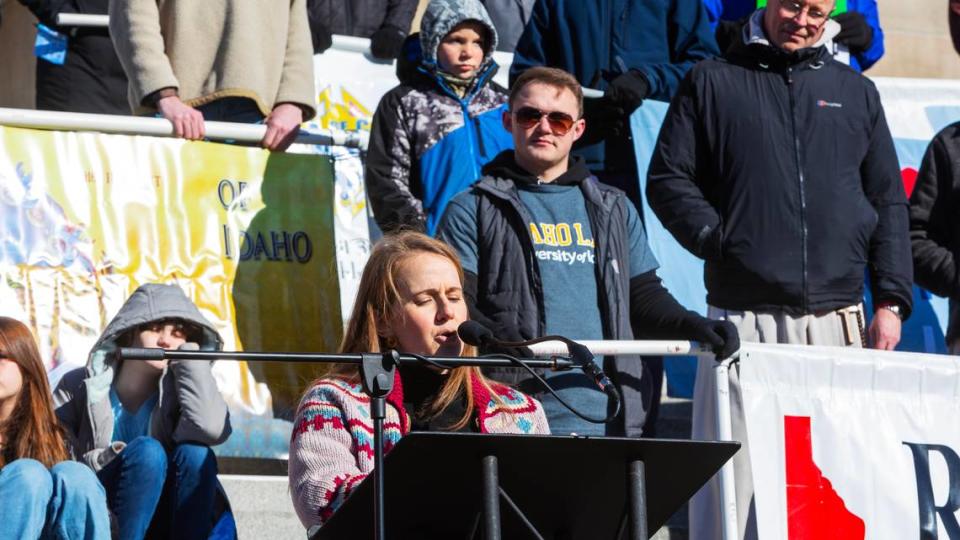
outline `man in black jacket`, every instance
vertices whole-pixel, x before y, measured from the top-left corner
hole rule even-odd
[[[621,190],[599,183],[580,158],[570,159],[571,144],[584,133],[581,89],[575,78],[560,69],[537,67],[523,72],[514,83],[502,123],[512,133],[515,150],[503,152],[483,169],[484,178],[451,201],[440,223],[439,236],[458,251],[465,271],[464,289],[472,318],[488,325],[501,340],[522,340],[556,333],[575,339],[614,339],[655,338],[691,339],[711,344],[719,356],[730,356],[740,345],[734,328],[729,322],[708,320],[683,308],[662,286],[656,274],[657,262],[650,252],[637,211]],[[618,357],[605,360],[604,368],[622,392],[624,415],[617,424],[593,425],[567,410],[532,379],[515,370],[504,370],[493,377],[515,383],[542,400],[553,433],[639,436],[651,404],[651,377],[637,357]],[[606,396],[579,372],[544,374],[563,399],[594,418],[604,418],[610,406]]]
[[[899,341],[901,322],[913,305],[907,206],[894,148],[876,88],[868,79],[832,59],[820,42],[834,0],[771,0],[765,9],[753,14],[738,43],[721,57],[695,65],[683,81],[664,122],[649,171],[647,196],[658,217],[683,246],[706,261],[704,273],[711,316],[735,322],[743,340],[841,346],[866,346],[862,300],[866,267],[876,310],[868,330],[870,346],[892,350]],[[694,437],[715,438],[715,382],[711,366],[701,362],[694,401]],[[691,538],[710,538],[718,535],[718,487],[708,485],[691,504]],[[755,533],[748,515],[753,489],[745,447],[735,456],[739,534]],[[747,445],[737,369],[730,374],[734,437]]]
[[[42,110],[121,115],[130,115],[130,110],[127,101],[127,79],[116,53],[107,28],[87,27],[57,27],[57,17],[59,13],[69,14],[74,13],[94,15],[105,15],[108,11],[108,0],[20,0],[37,18],[39,23],[61,34],[66,41],[66,53],[62,64],[56,64],[38,57],[36,64],[36,108]]]
[[[332,35],[337,34],[371,39],[370,49],[373,56],[382,59],[395,59],[399,54],[404,40],[410,32],[411,24],[417,8],[417,0],[308,0],[307,5],[308,17],[315,54],[320,54],[332,45]]]
[[[937,134],[926,150],[910,200],[910,233],[912,246],[915,277],[917,284],[936,294],[950,299],[949,319],[945,343],[952,354],[960,354],[960,265],[960,186],[960,121],[947,127]],[[960,0],[949,0],[949,20],[954,46],[960,53]]]

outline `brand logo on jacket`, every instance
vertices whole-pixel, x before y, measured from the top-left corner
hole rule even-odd
[[[842,103],[836,102],[830,102],[822,99],[816,101],[817,107],[822,108],[841,108],[843,107]]]

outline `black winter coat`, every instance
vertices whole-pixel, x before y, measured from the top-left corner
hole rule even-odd
[[[946,339],[948,346],[960,336],[960,269],[957,264],[960,259],[960,122],[947,127],[937,134],[926,150],[910,200],[910,230],[916,283],[936,294],[950,299],[950,315]]]
[[[36,69],[36,108],[43,110],[124,115],[131,114],[127,99],[128,81],[117,56],[107,28],[75,27],[55,27],[56,18],[59,13],[106,14],[109,0],[20,0],[38,19],[41,23],[67,36],[67,51],[64,65],[57,65],[38,59]]]
[[[330,33],[368,38],[380,28],[391,27],[401,31],[405,36],[409,31],[417,6],[417,0],[308,0],[307,5],[308,15],[312,30],[316,24],[320,22]]]
[[[791,54],[770,46],[739,44],[723,58],[702,61],[689,72],[673,100],[661,130],[649,171],[647,190],[650,205],[667,228],[685,248],[705,260],[705,280],[710,305],[731,310],[782,310],[795,315],[825,312],[862,301],[865,265],[869,270],[874,301],[897,301],[908,313],[913,302],[907,204],[894,147],[875,85],[853,70],[831,59],[824,48],[802,49]]]

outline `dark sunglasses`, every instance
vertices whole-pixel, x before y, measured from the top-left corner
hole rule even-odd
[[[565,113],[556,111],[547,113],[532,107],[521,107],[513,113],[518,124],[525,129],[529,129],[539,124],[542,118],[546,115],[548,123],[553,134],[560,136],[565,135],[573,126],[576,120],[571,116]]]

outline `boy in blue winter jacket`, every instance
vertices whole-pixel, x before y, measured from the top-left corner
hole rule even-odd
[[[374,116],[365,173],[366,187],[376,221],[384,232],[407,228],[433,232],[449,200],[481,176],[480,168],[501,151],[512,148],[512,139],[499,122],[507,100],[506,90],[491,81],[497,67],[491,56],[497,45],[496,31],[484,7],[476,0],[431,0],[424,14],[419,35],[408,39],[396,66],[401,84],[382,97]]]

